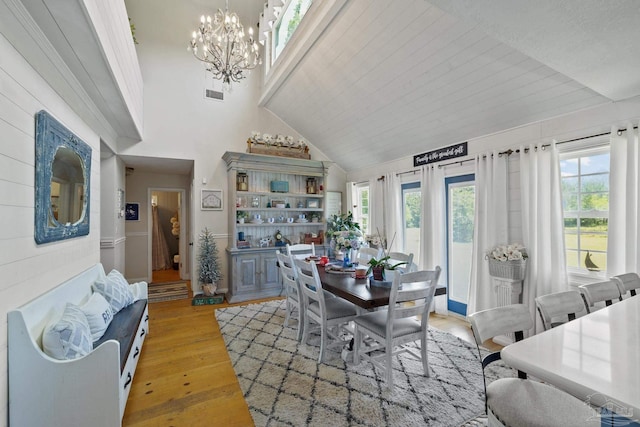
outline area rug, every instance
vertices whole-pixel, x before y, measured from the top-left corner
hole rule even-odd
[[[150,303],[164,301],[183,299],[187,299],[189,297],[187,283],[183,281],[179,281],[177,282],[161,283],[148,285],[148,302]]]
[[[284,299],[257,304],[217,309],[215,313],[232,363],[256,426],[415,426],[419,425],[440,426],[481,425],[481,420],[474,418],[484,412],[484,390],[479,357],[475,346],[444,332],[433,329],[429,330],[429,361],[432,375],[428,378],[423,376],[421,362],[403,354],[394,361],[394,388],[387,391],[382,374],[365,361],[357,366],[345,363],[338,352],[327,352],[325,364],[317,364],[318,350],[319,336],[312,337],[308,346],[297,342],[294,327],[284,327]]]

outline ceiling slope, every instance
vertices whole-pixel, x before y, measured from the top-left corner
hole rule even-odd
[[[554,13],[569,13],[583,2],[561,2],[558,10],[549,1],[543,11],[528,17],[526,2],[517,2],[518,7],[509,7],[506,0],[497,2],[507,12],[494,14],[498,21],[516,17],[524,29],[522,37],[507,33],[516,27],[505,29],[493,22],[489,0],[481,2],[486,10],[479,11],[480,6],[468,11],[468,5],[475,2],[455,1],[446,11],[423,0],[406,0],[400,3],[380,0],[348,1],[286,79],[263,105],[307,138],[314,145],[348,171],[416,154],[457,142],[611,102],[614,99],[635,96],[634,88],[640,79],[626,71],[617,77],[621,81],[605,87],[606,71],[602,66],[597,77],[585,78],[585,74],[573,70],[571,63],[578,63],[577,53],[559,66],[549,59],[562,49],[562,41],[547,37],[540,39],[555,49],[556,53],[538,54],[552,48],[544,44],[533,49],[537,35],[532,30],[539,24],[546,31],[558,30]],[[575,28],[567,49],[575,46],[584,37],[588,44],[601,30],[581,35]],[[633,59],[625,67],[633,67]],[[548,59],[554,66],[543,63]]]

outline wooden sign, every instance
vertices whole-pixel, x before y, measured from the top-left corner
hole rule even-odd
[[[414,167],[416,167],[428,164],[451,159],[454,158],[466,156],[468,154],[467,141],[459,144],[454,145],[414,156]]]

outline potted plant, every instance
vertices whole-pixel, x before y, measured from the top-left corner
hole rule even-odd
[[[237,220],[239,224],[243,224],[245,221],[249,216],[248,212],[246,211],[240,211],[240,210],[236,212],[236,214]]]
[[[213,234],[206,227],[199,237],[199,252],[197,256],[198,266],[198,278],[205,296],[213,296],[217,288],[217,282],[222,279],[222,275],[220,269],[216,243]]]
[[[386,271],[394,271],[399,267],[406,264],[406,262],[399,262],[395,264],[390,264],[390,258],[388,248],[384,248],[384,256],[377,260],[374,257],[370,259],[368,263],[369,267],[366,274],[373,273],[373,280],[382,282],[386,281],[387,277]],[[382,242],[383,240],[378,230],[378,241]],[[395,233],[390,243],[392,244],[395,238]]]

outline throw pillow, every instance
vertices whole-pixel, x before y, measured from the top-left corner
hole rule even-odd
[[[147,284],[145,283],[147,282],[138,282],[131,284],[129,288],[134,298],[134,302],[139,301],[137,300],[143,299],[143,292],[142,287]]]
[[[94,342],[101,338],[114,317],[109,303],[100,293],[94,292],[86,303],[81,306],[80,307],[86,316],[91,332],[92,338]]]
[[[103,279],[99,279],[94,282],[93,289],[103,295],[104,297],[110,304],[114,315],[123,308],[133,303],[134,297],[130,290],[129,284],[123,276],[117,270],[113,270]]]
[[[86,317],[83,311],[77,306],[68,302],[61,317],[55,320],[48,325],[43,332],[42,342],[45,353],[58,360],[74,359],[82,357],[88,354],[92,351],[92,340],[89,325]]]

